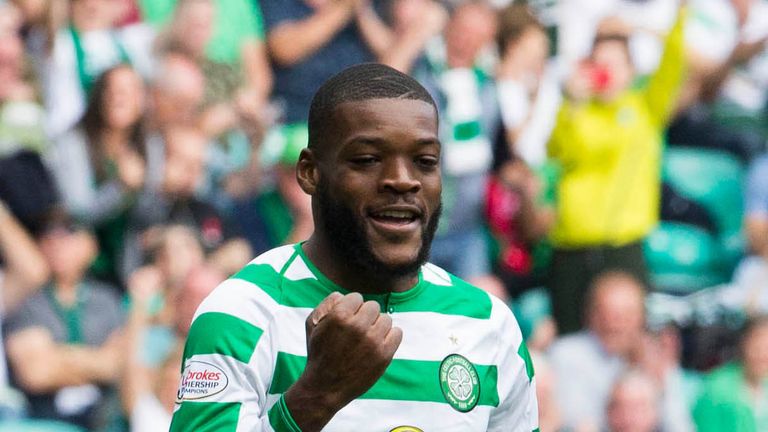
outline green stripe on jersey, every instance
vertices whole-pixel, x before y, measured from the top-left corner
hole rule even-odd
[[[530,354],[524,341],[519,344],[520,345],[518,349],[518,354],[524,361],[526,369],[526,373],[530,383],[533,378],[534,374],[534,368]]]
[[[209,431],[224,432],[230,431],[233,432],[237,429],[240,407],[240,403],[202,402],[183,402],[178,410],[174,413],[170,428],[170,432],[186,432],[190,431],[201,432]]]
[[[231,276],[231,279],[238,279],[255,284],[275,301],[280,303],[281,297],[281,290],[280,288],[282,276],[275,271],[273,267],[267,264],[248,264],[238,272]]]
[[[397,302],[396,292],[393,295],[395,312],[431,312],[449,315],[457,315],[480,319],[490,319],[492,304],[490,298],[487,293],[456,278],[452,278],[453,286],[436,285],[426,281],[421,282],[425,285],[422,292],[407,301],[401,303]]]
[[[197,317],[192,324],[185,348],[184,355],[185,360],[195,355],[216,354],[229,356],[243,363],[248,363],[262,334],[263,330],[243,320],[228,314],[217,312],[206,312]]]
[[[332,292],[337,291],[345,294],[350,292],[338,286],[324,276],[300,251],[300,245],[296,245],[294,255],[284,263],[279,263],[284,266],[278,272],[271,264],[249,264],[232,277],[254,284],[279,304],[289,307],[314,308]],[[365,299],[378,301],[383,306],[390,306],[395,312],[431,312],[449,315],[457,315],[480,319],[490,319],[492,307],[491,300],[487,293],[457,278],[451,277],[451,286],[437,285],[425,280],[420,275],[418,284],[407,292],[376,295],[364,295]],[[295,261],[302,260],[312,273],[312,277],[294,281],[282,276]]]
[[[382,376],[360,399],[367,399],[432,402],[447,403],[440,386],[439,377],[440,361],[429,361],[398,359],[394,359]],[[282,394],[299,378],[306,365],[306,357],[279,352],[277,358],[269,394]],[[480,381],[480,393],[478,405],[498,406],[499,400],[497,389],[498,372],[496,365],[475,365]]]

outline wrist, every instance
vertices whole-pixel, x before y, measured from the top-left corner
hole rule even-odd
[[[322,429],[344,405],[338,397],[331,392],[317,388],[311,384],[311,380],[306,378],[306,375],[302,375],[286,392],[283,396],[286,408],[295,422],[303,432],[309,432],[318,431]]]
[[[269,422],[273,429],[277,431],[298,432],[307,432],[309,429],[302,429],[295,421],[285,401],[285,395],[283,395],[273,406],[268,413]]]

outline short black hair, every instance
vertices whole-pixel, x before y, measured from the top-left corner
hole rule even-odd
[[[308,147],[316,150],[326,135],[329,127],[333,122],[332,118],[335,108],[342,103],[362,101],[374,99],[397,99],[420,100],[433,106],[437,113],[437,107],[435,101],[426,89],[413,78],[391,67],[377,63],[364,63],[349,67],[328,79],[315,94],[312,100],[309,113],[308,128]]]

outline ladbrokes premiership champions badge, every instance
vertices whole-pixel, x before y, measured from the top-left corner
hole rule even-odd
[[[456,354],[451,354],[444,359],[441,364],[439,370],[439,379],[443,395],[448,403],[455,409],[460,412],[469,412],[476,406],[479,400],[480,390],[480,386],[478,374],[473,364],[463,356]]]

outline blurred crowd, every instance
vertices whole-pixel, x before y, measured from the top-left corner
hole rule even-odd
[[[440,110],[444,209],[430,261],[507,301],[516,313],[534,360],[542,432],[767,431],[768,421],[768,0],[0,0],[0,314],[3,330],[0,357],[0,431],[166,431],[175,401],[183,342],[197,305],[216,285],[260,253],[278,245],[305,240],[313,230],[310,203],[295,181],[294,166],[307,141],[307,114],[312,95],[324,80],[349,65],[376,60],[416,77],[434,96]]]

